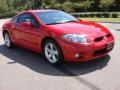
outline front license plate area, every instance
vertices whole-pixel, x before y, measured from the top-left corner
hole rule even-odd
[[[107,50],[109,50],[113,48],[114,44],[113,42],[109,42],[107,45]]]

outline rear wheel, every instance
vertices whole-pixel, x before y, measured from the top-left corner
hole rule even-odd
[[[52,40],[48,40],[46,41],[45,42],[43,48],[43,50],[44,56],[49,63],[55,65],[55,64],[59,64],[63,61],[63,57],[62,52],[60,48],[56,42]]]
[[[7,33],[9,32],[5,32],[4,35],[4,40],[6,47],[10,48],[13,47],[13,43],[12,42],[9,34]]]

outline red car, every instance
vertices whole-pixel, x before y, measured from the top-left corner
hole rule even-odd
[[[80,62],[87,61],[102,57],[106,55],[113,49],[114,45],[114,38],[110,31],[108,29],[101,25],[94,22],[90,22],[76,19],[76,18],[62,11],[56,10],[29,10],[21,13],[17,15],[13,18],[4,24],[2,29],[3,31],[3,36],[5,43],[5,45],[9,48],[13,47],[14,45],[18,45],[36,52],[42,53],[48,62],[52,64],[57,64],[65,60],[65,61],[76,62]]]

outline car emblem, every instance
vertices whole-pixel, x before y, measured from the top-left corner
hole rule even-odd
[[[104,36],[104,40],[107,40],[107,38],[108,37]]]

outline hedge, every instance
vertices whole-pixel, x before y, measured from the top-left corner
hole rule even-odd
[[[95,18],[93,17],[102,18],[116,18],[120,17],[120,13],[115,12],[117,13],[104,12],[100,13],[102,12],[97,12],[91,13],[93,12],[89,13],[72,13],[73,16],[78,17],[86,17]],[[9,12],[3,13],[0,14],[0,19],[3,18],[8,18],[13,16],[17,14],[19,12],[13,11]]]
[[[118,14],[116,13],[114,13],[110,16],[113,18],[118,18]]]
[[[72,13],[73,16],[78,17],[88,17],[95,18],[93,17],[102,18],[118,18],[120,16],[120,12],[119,15],[116,11],[116,13],[104,12],[100,13],[102,12],[95,12],[93,13]]]

